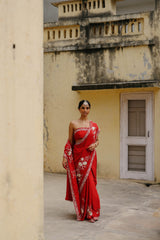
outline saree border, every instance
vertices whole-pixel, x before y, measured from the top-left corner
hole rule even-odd
[[[88,128],[88,130],[84,137],[78,143],[75,143],[75,145],[78,145],[81,144],[88,136],[91,130],[91,128]],[[80,131],[85,129],[77,129],[77,131],[76,132]],[[75,134],[75,131],[74,134]],[[86,130],[86,129],[85,130]]]
[[[92,156],[91,161],[85,176],[84,177],[80,186],[80,191],[79,189],[80,192],[80,194],[86,181],[89,175],[93,162],[96,152],[95,149],[92,153]]]
[[[77,217],[77,220],[81,220],[81,216],[80,212],[78,208],[78,206],[74,192],[73,187],[71,173],[69,166],[69,161],[70,163],[73,162],[73,158],[72,154],[68,155],[65,153],[64,152],[64,157],[66,158],[68,163],[67,166],[67,170],[70,184],[71,192],[74,206]],[[74,168],[73,172],[74,170],[74,174],[76,177],[76,172]],[[70,149],[73,149],[71,147],[70,145]],[[69,151],[70,152],[72,150],[69,150]],[[78,186],[77,187],[78,189]]]

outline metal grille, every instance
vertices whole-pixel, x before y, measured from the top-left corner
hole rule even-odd
[[[145,100],[128,100],[128,136],[145,136],[146,128],[145,117],[146,119],[145,104]]]
[[[146,168],[145,166],[146,160],[146,147],[144,146],[128,146],[128,171],[138,171],[145,172]]]

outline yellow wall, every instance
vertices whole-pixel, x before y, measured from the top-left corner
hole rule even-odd
[[[160,154],[159,148],[160,124],[159,126],[160,112],[159,108],[160,96],[160,91],[155,88],[144,88],[117,90],[95,90],[74,92],[70,89],[72,85],[76,84],[75,79],[76,79],[77,71],[76,64],[74,60],[74,54],[67,52],[62,52],[59,54],[49,53],[45,55],[45,99],[44,97],[45,105],[45,127],[44,131],[45,135],[45,170],[50,172],[65,172],[61,165],[64,146],[68,136],[68,126],[70,121],[79,117],[79,113],[77,108],[78,102],[82,99],[87,99],[91,102],[92,106],[89,118],[97,123],[101,130],[100,137],[100,144],[97,150],[98,154],[98,174],[100,177],[113,178],[119,178],[120,174],[120,117],[120,97],[122,92],[145,92],[150,91],[155,94],[154,102],[155,108],[154,114],[155,142],[154,149],[155,161],[155,176],[156,180],[160,181],[160,171],[157,170],[160,164],[159,158]],[[143,72],[144,68],[141,69]],[[127,68],[125,72],[127,73]]]
[[[119,123],[120,116],[119,99],[119,92],[110,90],[101,90],[99,91],[84,91],[80,92],[80,99],[87,99],[91,102],[92,106],[90,115],[90,119],[96,122],[100,128],[101,132],[99,136],[100,144],[97,149],[98,159],[98,175],[102,177],[113,178],[119,178],[119,168],[120,162],[119,164],[120,145],[119,138],[120,140]]]
[[[0,118],[0,208],[0,239],[7,240],[43,240],[43,133],[43,51],[42,47],[43,41],[43,5],[42,1],[36,0],[30,1],[18,0],[6,1],[0,1],[1,16],[0,39],[0,51],[1,55],[0,74],[0,107],[1,111]]]
[[[75,77],[76,68],[71,54],[60,54],[45,54],[44,76],[45,80],[44,85],[44,116],[45,124],[44,122],[45,150],[45,169],[48,171],[63,172],[61,165],[62,157],[63,153],[64,145],[67,140],[68,134],[68,127],[69,123],[72,119],[77,118],[77,113],[75,110],[77,107],[77,101],[80,99],[76,92],[72,92],[71,86],[74,81]],[[67,69],[71,69],[73,71],[66,71]]]

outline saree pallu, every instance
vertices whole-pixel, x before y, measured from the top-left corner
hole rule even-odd
[[[100,214],[100,202],[98,193],[96,188],[97,182],[96,172],[97,166],[97,156],[95,150],[91,151],[88,148],[91,144],[96,142],[97,137],[99,130],[97,124],[90,121],[90,128],[79,128],[75,130],[74,135],[74,139],[76,143],[72,147],[69,140],[65,146],[64,156],[67,160],[67,179],[66,200],[73,201],[75,209],[77,216],[77,220],[92,219],[97,219]]]

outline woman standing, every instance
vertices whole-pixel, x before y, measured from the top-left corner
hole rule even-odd
[[[73,201],[75,209],[77,216],[77,220],[82,220],[87,219],[91,222],[97,221],[100,214],[100,202],[98,194],[96,187],[97,183],[96,173],[97,165],[97,158],[95,149],[99,143],[98,136],[99,130],[97,124],[93,122],[88,120],[88,116],[91,106],[88,100],[81,100],[78,107],[81,116],[79,119],[71,122],[69,126],[69,138],[67,143],[65,146],[63,161],[62,163],[63,167],[67,169],[67,179],[66,200]]]

